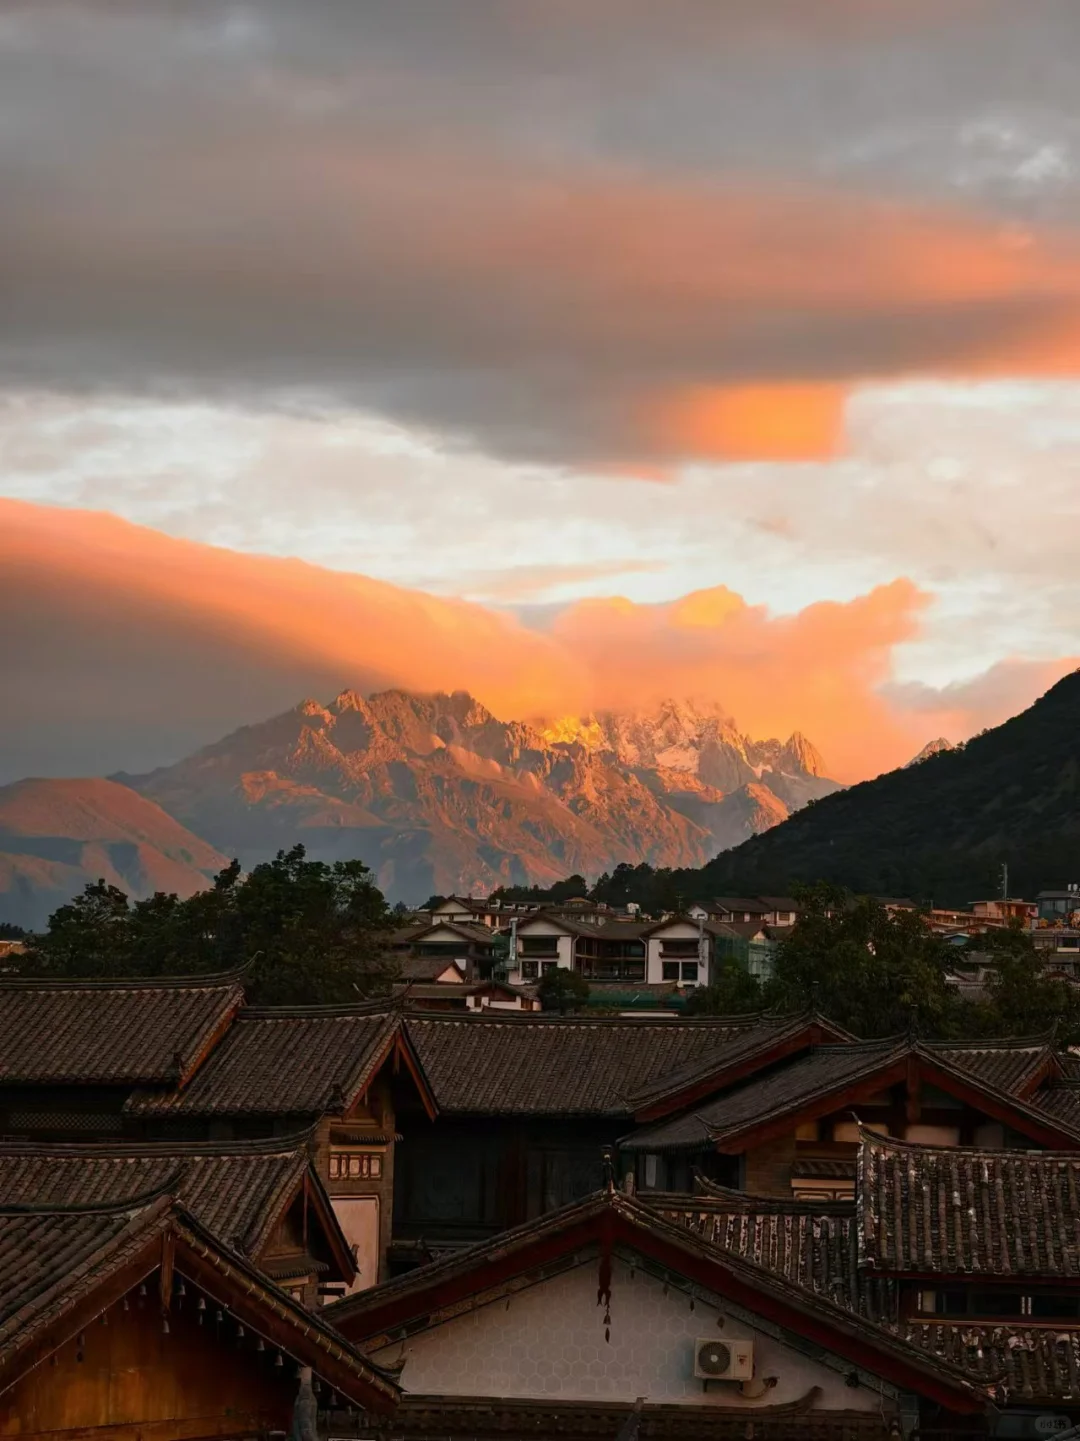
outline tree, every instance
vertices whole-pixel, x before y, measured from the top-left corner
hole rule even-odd
[[[198,974],[249,966],[248,999],[265,1004],[341,1003],[386,990],[398,967],[386,948],[391,917],[367,867],[358,861],[328,863],[307,860],[301,845],[243,875],[237,861],[221,871],[210,888],[185,899],[160,893],[131,905],[123,892],[100,881],[51,917],[47,932],[28,940],[25,971],[60,976],[138,976]]]
[[[587,1002],[590,992],[589,984],[580,973],[563,967],[554,967],[544,973],[538,984],[537,991],[543,1010],[565,1012],[578,1009]]]
[[[698,987],[691,991],[684,1008],[684,1013],[690,1015],[741,1015],[760,1011],[766,1007],[766,992],[761,982],[733,958],[725,958],[714,963],[712,982],[706,987]]]
[[[21,940],[28,934],[24,929],[12,923],[4,922],[0,922],[0,940],[9,941],[16,941]]]
[[[891,916],[879,902],[867,897],[854,899],[832,885],[822,885],[796,893],[803,910],[791,934],[779,943],[766,997],[780,1011],[817,1011],[859,1036],[868,1038],[900,1033],[913,1028],[923,1035],[950,1034],[957,1026],[958,1001],[948,980],[947,951],[941,939],[930,931],[920,913],[904,909]]]
[[[977,957],[989,963],[989,974],[984,998],[968,1003],[964,1030],[969,1035],[993,1037],[1031,1035],[1054,1029],[1059,1043],[1070,1046],[1080,1043],[1080,992],[1075,985],[1047,974],[1046,961],[1039,955],[1030,932],[1024,931],[1018,921],[1008,927],[990,931],[970,939],[963,949],[964,957]]]

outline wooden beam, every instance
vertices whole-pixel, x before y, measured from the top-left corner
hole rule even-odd
[[[171,1310],[175,1251],[175,1241],[172,1231],[166,1231],[162,1237],[161,1260],[159,1278],[159,1293],[162,1309],[167,1312]]]

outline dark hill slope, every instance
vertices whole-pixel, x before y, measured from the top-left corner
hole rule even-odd
[[[1001,862],[1008,862],[1011,893],[1030,896],[1039,888],[1080,881],[1080,670],[1065,677],[1028,710],[954,750],[941,751],[913,765],[818,800],[778,826],[717,857],[696,873],[683,873],[683,890],[696,895],[783,893],[795,882],[827,879],[861,892],[911,897],[955,905],[998,892]]]

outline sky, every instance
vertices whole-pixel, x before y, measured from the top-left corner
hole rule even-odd
[[[1070,0],[531,0],[321,0],[230,4],[225,0],[0,0],[0,617],[0,778],[149,768],[312,694],[383,685],[469,689],[505,718],[651,703],[669,693],[717,700],[752,734],[806,732],[845,782],[901,763],[939,733],[956,741],[1019,710],[1080,661],[1080,486],[1080,6]]]

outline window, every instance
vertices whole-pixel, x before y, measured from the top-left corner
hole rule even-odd
[[[522,955],[535,958],[544,957],[558,957],[558,936],[523,936],[518,939],[519,950]]]
[[[680,962],[662,962],[662,979],[665,981],[678,981],[680,977]]]
[[[681,978],[684,982],[697,983],[699,966],[697,961],[681,963]]]
[[[539,963],[534,960],[523,960],[520,967],[523,980],[533,980],[537,979],[539,972]]]
[[[331,1150],[329,1161],[329,1179],[372,1179],[382,1177],[382,1154],[377,1151]]]
[[[546,961],[541,963],[540,968],[542,975],[545,975],[553,971],[558,969],[558,961]]]

